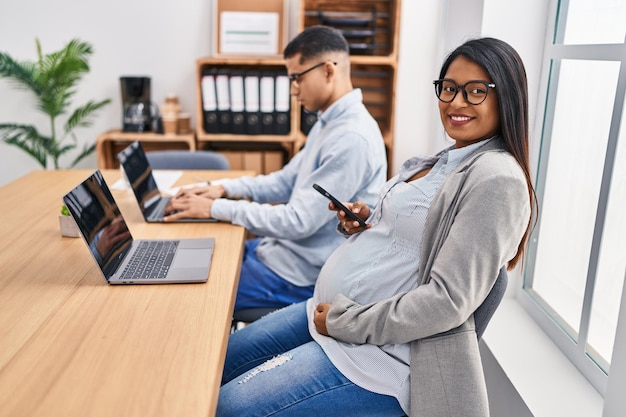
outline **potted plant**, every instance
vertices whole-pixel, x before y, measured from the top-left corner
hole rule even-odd
[[[45,113],[50,119],[50,133],[46,135],[37,130],[36,126],[12,123],[0,123],[0,138],[6,143],[19,147],[37,160],[43,168],[47,168],[48,162],[52,161],[54,169],[58,169],[60,157],[78,146],[77,138],[74,132],[74,128],[90,126],[95,111],[110,103],[110,99],[89,102],[75,108],[63,125],[61,133],[57,132],[59,116],[68,114],[72,98],[76,92],[76,85],[89,70],[88,59],[92,52],[91,45],[74,38],[62,50],[43,55],[39,40],[36,39],[38,62],[18,61],[7,54],[0,52],[0,77],[6,78],[15,83],[17,87],[28,90],[35,94],[37,101],[37,109]],[[95,143],[90,145],[85,144],[82,150],[71,163],[69,167],[73,167],[81,160],[95,151]]]
[[[70,214],[66,206],[63,203],[59,217],[60,228],[62,236],[71,237],[80,237],[80,232],[74,220]]]

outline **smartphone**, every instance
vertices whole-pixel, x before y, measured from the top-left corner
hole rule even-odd
[[[361,227],[367,227],[367,224],[338,200],[332,195],[320,186],[317,184],[313,184],[313,188],[333,202],[336,207],[343,211],[349,218],[358,222]]]

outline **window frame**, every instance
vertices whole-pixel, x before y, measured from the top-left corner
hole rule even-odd
[[[573,340],[562,328],[562,323],[557,322],[551,315],[550,307],[539,302],[532,289],[532,271],[536,260],[537,238],[541,225],[541,216],[529,240],[526,262],[524,267],[522,290],[517,292],[517,299],[527,312],[540,326],[605,399],[605,406],[612,407],[617,403],[626,408],[626,399],[619,395],[614,387],[626,385],[626,364],[622,365],[626,356],[623,349],[626,344],[626,284],[623,291],[610,371],[608,375],[588,356],[586,352],[594,285],[598,264],[603,230],[615,158],[626,98],[626,38],[622,44],[563,45],[562,41],[564,37],[565,25],[557,25],[567,14],[569,0],[551,0],[546,36],[535,127],[531,152],[535,175],[537,196],[541,202],[545,187],[551,137],[553,126],[557,93],[558,88],[549,88],[550,84],[557,83],[561,62],[567,59],[621,62],[612,114],[593,235],[581,316],[581,323],[577,340]],[[621,128],[626,129],[626,120]]]

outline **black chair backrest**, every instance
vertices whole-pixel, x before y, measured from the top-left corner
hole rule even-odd
[[[278,309],[279,308],[271,308],[251,308],[239,310],[234,312],[233,317],[234,321],[241,322],[250,323],[257,320],[266,315]]]
[[[496,280],[491,290],[482,304],[478,307],[474,313],[475,326],[478,339],[481,338],[489,322],[503,298],[508,284],[508,275],[505,267],[502,267]]]

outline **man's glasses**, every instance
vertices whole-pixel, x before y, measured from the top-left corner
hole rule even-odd
[[[300,80],[304,75],[313,70],[324,65],[327,62],[321,62],[317,64],[300,73],[294,74],[292,74],[288,76],[290,82],[298,84]],[[335,65],[337,65],[337,63],[335,62],[331,62]]]
[[[480,105],[487,97],[489,88],[494,88],[497,86],[493,83],[489,83],[484,81],[470,81],[462,85],[456,84],[455,80],[447,79],[434,80],[435,92],[439,100],[445,103],[449,103],[453,101],[460,90],[465,100],[465,101],[472,105]]]

